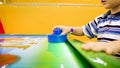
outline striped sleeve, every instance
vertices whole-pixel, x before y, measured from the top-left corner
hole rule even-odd
[[[84,35],[85,35],[90,38],[94,38],[97,37],[98,31],[97,24],[98,26],[98,18],[101,16],[99,16],[94,19],[94,20],[83,26],[82,27]]]

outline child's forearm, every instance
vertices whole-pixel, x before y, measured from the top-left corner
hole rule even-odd
[[[108,44],[111,45],[111,44],[114,45],[115,45],[115,44],[120,46],[120,41],[109,41]]]
[[[61,35],[67,34],[67,33],[71,32],[71,28],[72,30],[72,34],[81,36],[82,34],[83,36],[83,32],[82,27],[76,27],[66,26],[62,26],[58,25],[58,26],[53,27],[53,29],[58,28],[62,29],[62,31]]]
[[[83,34],[84,36],[83,31],[82,27],[70,27],[73,28],[73,33],[71,34],[82,36]]]

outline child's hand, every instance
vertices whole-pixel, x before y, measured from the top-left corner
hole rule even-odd
[[[61,35],[62,35],[66,34],[70,32],[70,27],[68,26],[55,26],[54,28],[53,26],[53,31],[55,28],[59,28],[63,30],[62,31]]]
[[[120,42],[89,42],[85,44],[82,46],[82,49],[87,50],[91,50],[95,52],[103,51],[107,53],[108,54],[118,54],[116,53],[120,52],[120,44],[116,44],[119,43],[120,43]]]

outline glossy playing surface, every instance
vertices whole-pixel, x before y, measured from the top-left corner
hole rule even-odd
[[[52,43],[48,42],[47,36],[45,35],[1,35],[0,38],[0,53],[1,55],[5,55],[7,54],[15,56],[17,58],[16,61],[9,63],[3,63],[5,64],[0,67],[11,68],[91,68],[95,67],[99,68],[103,67],[104,68],[119,68],[120,66],[120,60],[112,56],[107,55],[103,53],[96,53],[89,51],[88,52],[86,51],[81,50],[81,48],[80,48],[82,43],[76,40],[71,40],[70,38],[68,43],[68,41],[61,43]],[[9,60],[13,60],[10,58],[9,58],[2,60],[1,63],[4,62],[8,61]]]
[[[38,36],[22,35],[5,35],[0,37],[1,40],[0,45],[1,43],[0,50],[1,54],[5,54],[16,55],[19,59],[17,60],[13,63],[3,65],[4,66],[6,65],[6,68],[80,68],[78,67],[84,68],[90,66],[92,66],[87,63],[88,62],[82,61],[85,59],[79,60],[82,58],[78,58],[79,54],[78,56],[75,50],[71,48],[68,42],[60,43],[49,43],[47,39],[47,36],[42,35]],[[9,59],[5,60],[3,61],[9,61],[7,60]]]

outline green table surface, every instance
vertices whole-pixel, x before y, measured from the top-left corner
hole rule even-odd
[[[7,54],[16,55],[18,57],[17,61],[11,64],[9,64],[1,66],[1,67],[10,68],[119,68],[120,66],[120,61],[119,59],[101,52],[97,53],[95,53],[91,51],[85,51],[81,49],[82,42],[72,39],[68,39],[68,41],[60,43],[54,43],[48,42],[47,35],[0,35],[0,44],[2,44],[2,47],[0,47],[0,54]],[[25,48],[23,47],[28,46]]]
[[[82,56],[95,68],[120,68],[120,58],[117,57],[112,55],[109,55],[103,52],[99,52],[87,51],[81,49],[82,44],[85,44],[83,43],[78,40],[72,39],[68,39],[70,43],[71,45],[72,43],[73,48],[75,48],[79,53],[80,55],[81,53],[81,57]]]

